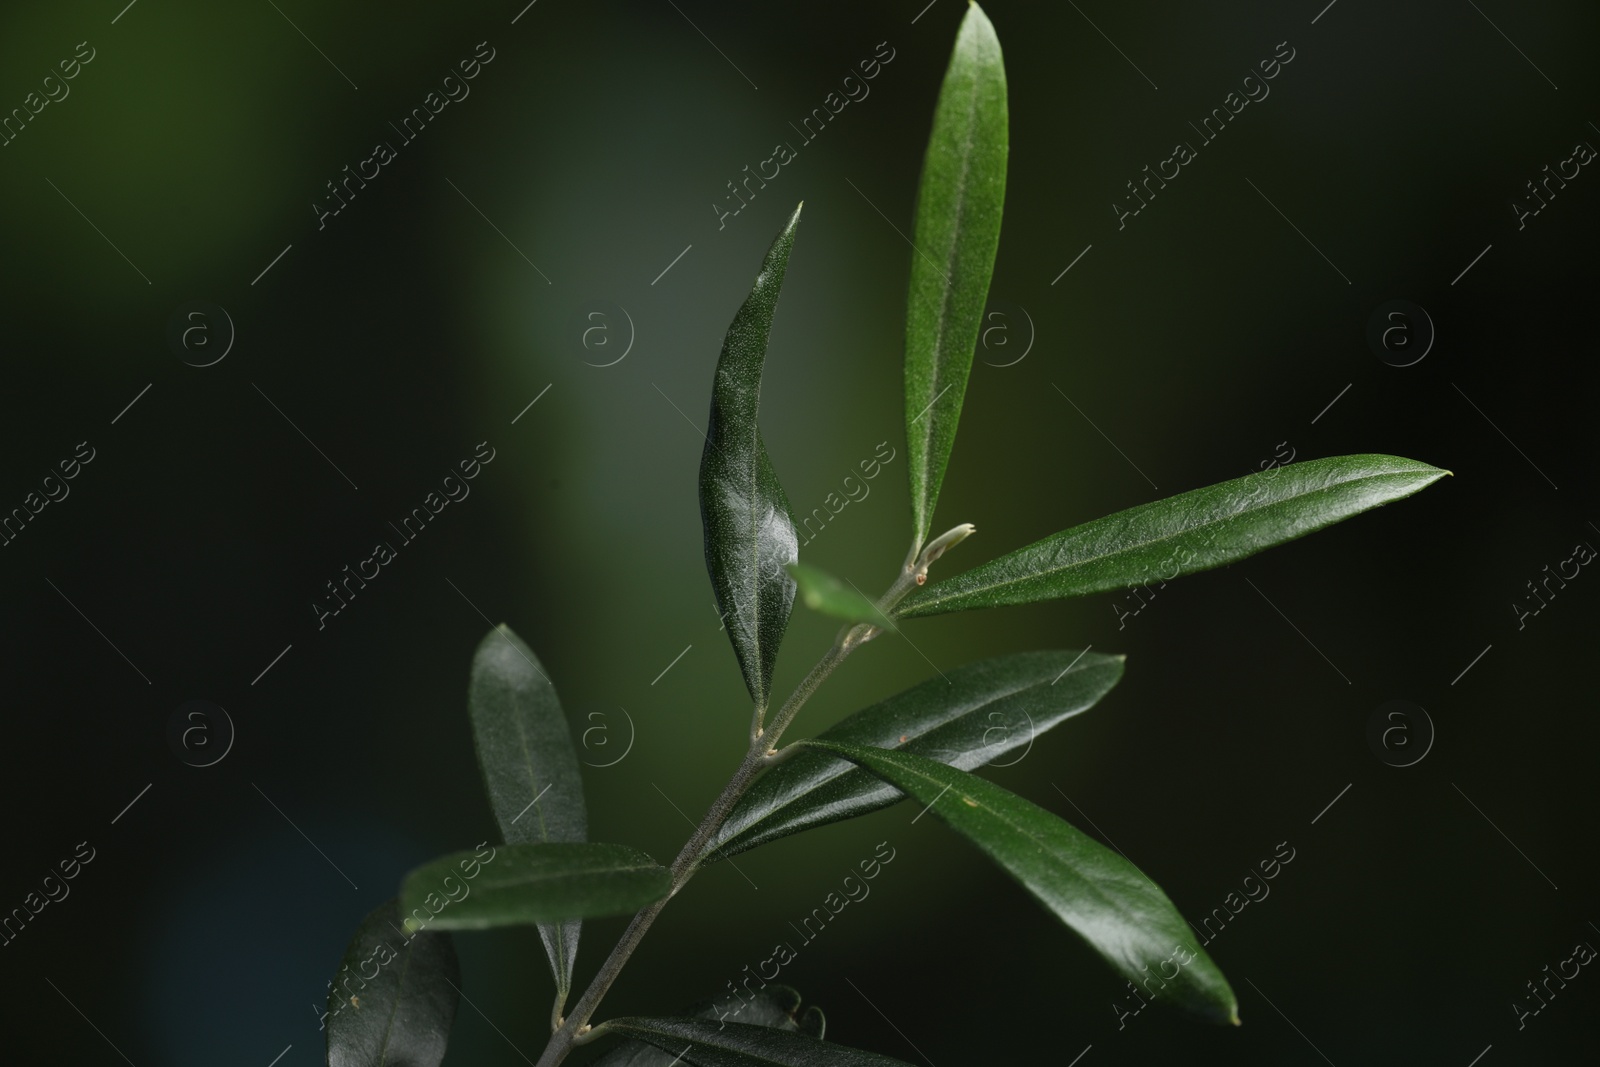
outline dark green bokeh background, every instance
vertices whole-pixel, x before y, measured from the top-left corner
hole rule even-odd
[[[12,508],[83,439],[97,459],[0,554],[7,852],[0,908],[13,908],[82,839],[98,857],[0,956],[8,1063],[193,1063],[321,1063],[316,1008],[353,927],[417,862],[493,835],[464,716],[466,663],[488,620],[510,622],[543,657],[595,762],[628,756],[586,773],[593,834],[671,856],[738,758],[749,710],[703,574],[694,479],[716,349],[767,243],[798,199],[807,205],[768,359],[763,432],[796,509],[816,508],[884,440],[898,456],[804,553],[867,588],[888,583],[908,532],[898,366],[912,199],[933,100],[963,4],[881,4],[571,3],[421,4],[189,3],[73,2],[8,7],[0,21],[0,104],[9,110],[86,38],[95,59],[0,157],[5,306],[0,508]],[[1419,497],[1238,566],[1173,585],[1119,631],[1112,597],[917,623],[850,660],[800,721],[813,729],[947,666],[1019,648],[1086,646],[1129,654],[1123,685],[993,778],[1121,848],[1198,920],[1285,840],[1297,858],[1209,947],[1238,990],[1245,1026],[1224,1032],[1154,1009],[1117,1028],[1114,976],[972,850],[907,806],[771,846],[706,872],[664,916],[601,1013],[661,1011],[712,994],[759,960],[881,840],[897,858],[784,975],[830,1014],[830,1037],[918,1063],[1102,1062],[1449,1063],[1571,1063],[1594,1054],[1600,979],[1581,975],[1519,1033],[1511,1001],[1594,930],[1594,579],[1585,572],[1519,632],[1510,603],[1595,531],[1592,302],[1600,180],[1586,170],[1520,233],[1509,205],[1523,184],[1596,133],[1595,10],[1586,5],[1414,4],[1038,5],[994,1],[1011,87],[1012,174],[994,294],[1014,344],[981,351],[936,523],[981,528],[940,567],[949,574],[1074,522],[1255,469],[1286,441],[1299,458],[1367,451],[1410,455],[1456,472]],[[448,1063],[515,1064],[542,1048],[550,988],[535,935],[460,935],[466,990]],[[319,632],[309,602],[485,439],[497,458],[398,560]],[[897,54],[857,102],[722,231],[709,204],[883,40]],[[1213,145],[1119,233],[1110,202],[1286,39],[1297,57]],[[414,144],[320,232],[310,203],[483,40],[496,57]],[[224,705],[239,728],[230,756],[207,770],[180,764],[163,736],[172,710],[196,697]],[[164,339],[169,314],[190,299],[226,306],[239,333],[228,359],[205,370],[183,365]],[[1439,340],[1416,367],[1385,366],[1363,340],[1372,309],[1401,297],[1428,309]],[[1364,739],[1369,714],[1390,698],[1424,705],[1438,737],[1420,765],[1385,767]],[[833,626],[797,611],[779,668],[786,687],[826,645]],[[592,973],[621,920],[587,926],[579,977]],[[608,315],[612,348],[584,349],[595,311]]]

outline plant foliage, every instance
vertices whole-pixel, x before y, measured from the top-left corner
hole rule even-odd
[[[659,912],[701,866],[777,839],[877,810],[909,797],[988,857],[1125,979],[1145,985],[1156,975],[1168,1001],[1207,1021],[1238,1022],[1235,993],[1171,900],[1146,873],[1059,817],[974,773],[1020,757],[1041,733],[1095,706],[1122,679],[1124,657],[1069,649],[1016,653],[973,662],[859,711],[812,739],[778,745],[807,699],[845,657],[887,630],[922,616],[1088,595],[1226,565],[1421,490],[1449,472],[1419,462],[1377,454],[1308,461],[1194,490],[1074,526],[945,580],[925,585],[931,565],[975,530],[966,522],[930,538],[998,249],[1009,139],[1006,76],[998,37],[975,3],[962,21],[937,102],[917,197],[906,313],[904,400],[913,538],[904,565],[880,598],[800,560],[791,510],[760,432],[761,381],[776,309],[800,226],[798,206],[766,253],[752,288],[733,318],[716,365],[699,487],[707,571],[753,706],[747,754],[676,860],[665,867],[627,845],[591,843],[570,727],[548,676],[531,649],[504,625],[487,634],[473,658],[467,704],[486,793],[504,844],[444,856],[410,872],[396,901],[381,905],[359,928],[329,997],[328,1060],[335,1067],[434,1066],[442,1057],[460,989],[448,931],[536,924],[548,951],[555,987],[551,1038],[537,1067],[555,1067],[578,1045],[610,1036],[622,1038],[599,1062],[607,1067],[883,1067],[900,1061],[826,1042],[822,1014],[784,986],[769,986],[752,1000],[725,996],[669,1015],[593,1021],[600,1002]],[[773,671],[797,592],[808,607],[843,620],[835,641],[785,702],[770,710]],[[582,918],[631,913],[634,920],[577,1003],[566,1011]],[[340,985],[351,968],[369,968],[392,936],[397,946],[357,997]]]

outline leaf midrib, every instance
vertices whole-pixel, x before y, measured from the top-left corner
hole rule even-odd
[[[533,807],[537,810],[540,838],[545,843],[550,843],[550,837],[537,787],[538,777],[528,745],[527,731],[519,717],[516,722],[520,743],[528,773],[530,789],[534,791]],[[569,981],[568,974],[572,960],[567,943],[566,930],[566,919],[542,924],[551,927],[556,958],[553,962],[558,970],[557,981],[564,989]]]
[[[534,795],[532,805],[535,809],[538,817],[540,838],[542,843],[550,843],[550,837],[539,798],[540,794],[537,788],[538,775],[528,743],[527,730],[519,715],[513,718],[517,729],[519,742],[528,774],[529,786]]]
[[[404,949],[405,961],[398,975],[395,993],[391,1003],[389,1013],[381,1039],[379,1067],[384,1067],[389,1061],[389,1043],[404,992],[406,979],[408,975],[414,946],[409,944]]]
[[[529,872],[520,875],[513,874],[502,880],[488,880],[482,883],[481,888],[491,890],[502,890],[557,883],[567,880],[587,877],[598,874],[617,874],[626,875],[665,869],[656,863],[641,863],[624,866],[609,864],[598,864],[586,867],[564,869],[558,872]]]

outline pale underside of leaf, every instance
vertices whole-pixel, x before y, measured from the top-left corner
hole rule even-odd
[[[581,842],[587,839],[587,818],[581,776],[570,730],[553,685],[533,651],[503,623],[481,641],[473,661],[469,700],[478,762],[503,840],[508,844]],[[560,999],[567,997],[581,932],[581,919],[539,925],[539,934],[548,954]]]

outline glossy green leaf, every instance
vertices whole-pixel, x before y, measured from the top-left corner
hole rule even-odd
[[[986,764],[1009,765],[1025,758],[1037,736],[1094,705],[1123,677],[1123,657],[1082,651],[1042,651],[1008,655],[967,664],[853,714],[819,735],[820,740],[906,751],[970,771]],[[904,794],[875,775],[821,751],[800,751],[765,772],[743,796],[707,849],[706,861],[733,855],[778,838],[887,807],[903,799]]]
[[[503,623],[481,640],[472,662],[468,703],[478,761],[485,786],[503,841],[512,845],[586,841],[587,835],[586,809],[581,778],[570,729],[553,685],[531,649]],[[561,1002],[568,996],[581,928],[581,920],[540,925],[539,933],[549,958]]]
[[[708,430],[698,478],[706,560],[716,600],[752,699],[763,707],[768,701],[772,672],[792,608],[795,585],[784,568],[798,559],[798,540],[789,504],[767,454],[758,425],[761,378],[772,321],[801,214],[798,207],[766,254],[753,289],[729,326],[715,374]]]
[[[568,919],[629,914],[669,894],[671,874],[638,849],[616,844],[570,843],[500,846],[486,859],[481,853],[459,852],[436,859],[407,874],[401,890],[401,907],[409,916],[440,929],[482,929],[501,926],[557,922]]]
[[[1416,492],[1450,473],[1417,461],[1382,455],[1356,455],[1301,462],[1246,476],[1129,509],[1061,532],[959,575],[914,592],[894,613],[906,618],[985,607],[1029,603],[1158,582],[1227,564]]]
[[[460,969],[449,934],[427,931],[410,934],[403,930],[396,900],[389,900],[365,917],[351,942],[330,987],[325,1024],[328,1067],[437,1067],[443,1060],[459,1000]]]
[[[1197,942],[1191,929],[1167,896],[1126,859],[1096,842],[1050,812],[979,777],[917,755],[815,740],[800,743],[849,759],[901,789],[982,850],[1060,920],[1079,935],[1126,978],[1157,997],[1166,997],[1214,1021],[1237,1023],[1237,1001],[1224,976]]]
[[[607,1031],[642,1040],[678,1057],[685,1067],[906,1067],[903,1061],[845,1047],[801,1034],[758,1025],[685,1018],[618,1018],[604,1024]]]
[[[853,586],[849,585],[820,568],[801,563],[789,564],[787,570],[797,583],[799,595],[808,608],[846,621],[871,623],[890,630],[895,629],[895,623],[881,611],[872,600]]]
[[[788,1032],[796,1032],[821,1040],[825,1031],[825,1017],[819,1008],[811,1006],[803,1013],[798,1012],[802,999],[799,993],[788,986],[768,985],[752,993],[731,992],[678,1013],[682,1017],[776,1028]],[[593,1063],[593,1067],[673,1067],[677,1059],[675,1053],[667,1052],[641,1040],[629,1039]]]
[[[973,3],[963,19],[943,83],[924,160],[917,203],[907,307],[904,391],[913,527],[918,547],[926,541],[954,440],[994,266],[1001,227],[1008,153],[1008,112],[1006,79],[999,40],[983,10]]]

